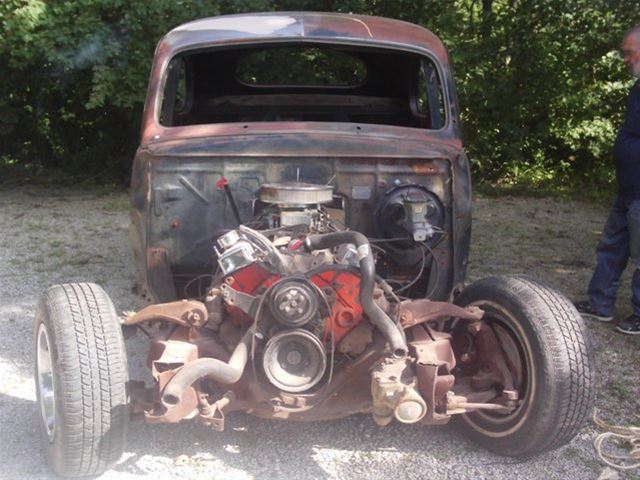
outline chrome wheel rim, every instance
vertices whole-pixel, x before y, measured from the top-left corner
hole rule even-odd
[[[37,377],[39,396],[39,401],[42,421],[49,440],[52,441],[54,435],[55,425],[55,395],[53,381],[52,363],[51,345],[47,331],[44,324],[40,324],[37,335]]]

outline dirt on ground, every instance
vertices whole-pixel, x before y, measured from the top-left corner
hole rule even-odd
[[[131,423],[126,452],[121,462],[100,478],[181,478],[200,479],[223,478],[450,478],[539,479],[596,478],[602,469],[591,445],[597,429],[591,422],[569,445],[527,461],[508,459],[488,453],[450,428],[391,425],[381,430],[366,414],[337,421],[305,424],[262,420],[243,414],[231,415],[226,432],[217,433],[192,423],[165,426]],[[28,188],[0,189],[0,424],[0,479],[53,478],[44,463],[39,445],[38,420],[33,381],[32,322],[36,300],[49,285],[75,281],[93,281],[104,286],[120,312],[141,306],[133,292],[134,272],[128,241],[128,206],[126,193]],[[583,298],[595,261],[594,251],[609,208],[605,205],[546,198],[474,198],[474,218],[468,282],[493,274],[523,273],[544,279],[573,299]],[[640,338],[616,333],[612,324],[588,323],[593,341],[598,370],[596,405],[605,420],[615,424],[640,422]],[[144,374],[146,350],[143,339],[136,337],[126,341],[132,378]],[[620,288],[616,319],[630,314],[630,271],[625,274]]]

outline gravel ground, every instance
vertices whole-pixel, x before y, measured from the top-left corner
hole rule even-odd
[[[102,479],[185,478],[193,479],[308,478],[374,479],[378,478],[507,479],[595,479],[601,470],[591,444],[597,430],[590,424],[568,446],[524,462],[489,454],[450,427],[392,426],[377,428],[369,416],[359,415],[337,421],[305,424],[262,420],[243,414],[229,415],[226,432],[217,433],[196,424],[150,426],[137,422],[131,424],[126,451],[121,461]],[[120,311],[140,306],[131,289],[135,278],[129,250],[126,194],[28,188],[0,189],[0,327],[0,479],[53,478],[45,466],[38,442],[37,414],[32,373],[32,319],[37,298],[48,285],[72,281],[94,281],[103,285]],[[594,261],[593,251],[607,212],[607,207],[552,199],[510,198],[491,199],[482,197],[474,200],[474,226],[469,281],[492,274],[525,272],[547,280],[572,297],[583,295]],[[606,419],[614,423],[631,422],[640,410],[640,339],[616,334],[610,325],[589,324],[594,339],[599,372],[597,405]],[[132,378],[142,375],[146,351],[142,339],[135,337],[127,341]],[[617,316],[629,314],[629,275],[623,281]]]

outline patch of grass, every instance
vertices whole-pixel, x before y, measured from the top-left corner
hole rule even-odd
[[[126,197],[122,196],[113,196],[102,203],[102,210],[109,212],[126,212],[128,209],[128,202]]]
[[[66,262],[67,265],[74,266],[79,266],[93,264],[100,264],[105,262],[105,258],[100,255],[82,255],[77,257],[70,259]]]
[[[49,251],[49,256],[53,258],[61,258],[65,256],[66,254],[66,249],[62,247],[55,247]]]
[[[592,458],[585,458],[581,460],[584,464],[586,466],[593,471],[597,473],[599,473],[604,467],[604,465],[599,463],[598,461]]]
[[[576,200],[599,204],[610,204],[616,193],[616,187],[615,183],[594,184],[577,181],[570,183],[546,183],[540,184],[529,182],[525,178],[511,183],[504,183],[499,180],[495,181],[478,180],[473,183],[474,191],[482,195],[495,198],[509,196],[519,197],[526,196],[537,198],[549,197],[570,200]]]
[[[28,220],[24,225],[24,230],[28,232],[41,231],[44,229],[44,225],[42,222],[34,220]]]
[[[635,396],[634,391],[635,386],[631,384],[627,381],[617,378],[611,378],[608,383],[611,391],[621,399],[626,401],[630,401],[635,400]]]
[[[66,262],[67,265],[76,266],[78,266],[87,265],[91,263],[91,261],[90,257],[78,257],[71,259]]]
[[[566,458],[579,459],[580,457],[580,450],[574,447],[569,446],[565,449],[563,453]]]
[[[107,170],[96,173],[71,173],[59,169],[45,168],[40,165],[18,162],[12,163],[0,162],[0,187],[11,187],[25,185],[45,187],[69,187],[90,190],[98,196],[102,196],[116,192],[123,192],[128,188],[129,180],[125,177],[124,172],[115,172]]]

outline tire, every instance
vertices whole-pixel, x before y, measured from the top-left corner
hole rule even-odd
[[[481,280],[471,285],[460,294],[455,303],[463,306],[476,305],[485,310],[484,320],[492,327],[511,369],[519,372],[516,381],[521,401],[517,409],[509,415],[482,412],[459,415],[457,421],[467,435],[497,454],[518,457],[529,457],[558,447],[570,441],[584,425],[593,408],[595,392],[595,372],[592,348],[585,324],[572,303],[563,295],[545,284],[525,276],[497,276]]]
[[[35,378],[40,429],[43,448],[48,464],[59,475],[73,477],[99,475],[112,466],[120,457],[123,451],[129,414],[126,386],[128,379],[126,356],[120,325],[111,300],[100,286],[87,283],[53,285],[42,296],[37,306],[34,324]]]

